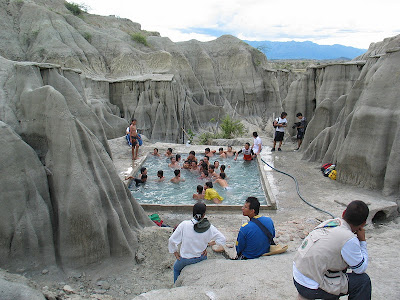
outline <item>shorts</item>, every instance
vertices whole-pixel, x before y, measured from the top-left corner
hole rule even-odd
[[[131,139],[133,140],[132,143],[132,147],[135,147],[138,143],[137,139],[135,138]]]
[[[297,135],[297,139],[301,140],[302,139],[304,138],[304,132],[298,132]]]
[[[284,133],[285,132],[277,131],[276,130],[275,135],[274,141],[283,141]]]

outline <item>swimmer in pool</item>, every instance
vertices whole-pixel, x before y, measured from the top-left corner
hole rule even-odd
[[[208,182],[207,181],[204,187],[205,191],[204,199],[212,201],[216,204],[218,204],[222,202],[223,201],[223,197],[221,197],[218,193],[213,187],[213,185],[211,181]]]
[[[228,146],[228,149],[225,153],[227,157],[233,157],[236,153],[237,152],[232,150],[232,146]]]
[[[216,170],[218,170],[220,165],[219,161],[215,160],[217,161],[214,161],[214,166]]]
[[[197,188],[197,194],[193,194],[193,199],[197,200],[201,200],[204,199],[203,187],[202,185],[198,185]]]
[[[173,149],[172,148],[168,148],[166,151],[165,156],[170,158],[171,157],[173,156]]]
[[[147,168],[146,167],[142,167],[140,170],[140,173],[138,177],[140,179],[143,175],[147,175]]]
[[[226,158],[227,156],[222,147],[220,149],[219,147],[219,152],[220,158]]]
[[[191,166],[188,160],[187,160],[185,161],[184,162],[182,168],[183,169],[191,169]]]
[[[181,170],[177,169],[175,170],[174,171],[175,177],[170,180],[171,182],[176,183],[183,182],[186,180],[180,177],[180,171]]]
[[[194,160],[197,164],[197,159],[195,155],[195,151],[191,150],[193,151],[190,151],[187,159],[188,160],[193,162]]]
[[[209,178],[209,174],[208,170],[204,169],[200,174],[199,180],[200,179],[207,179]]]
[[[212,150],[211,152],[210,148],[205,148],[205,156],[210,157],[214,156],[214,153],[216,153],[216,150]]]
[[[214,165],[210,165],[209,168],[208,173],[209,171],[209,177],[214,178],[218,178],[218,175],[215,171],[215,167]]]
[[[180,166],[178,162],[177,163],[176,158],[177,157],[173,156],[171,157],[170,158],[171,162],[168,166],[171,168],[176,168],[174,169],[180,168]]]
[[[226,174],[224,173],[220,173],[219,177],[214,181],[214,185],[216,183],[220,184],[221,187],[227,190],[229,188],[228,184],[226,180]]]
[[[158,148],[154,148],[152,155],[156,157],[160,157],[160,156]]]
[[[195,172],[199,171],[199,169],[197,165],[196,161],[192,161],[191,164],[191,171],[197,171]]]
[[[163,170],[159,170],[157,173],[157,175],[158,179],[156,180],[157,182],[161,182],[165,180],[165,177],[163,175]]]
[[[204,156],[203,160],[205,164],[206,163],[208,167],[210,165],[209,158],[208,156]]]

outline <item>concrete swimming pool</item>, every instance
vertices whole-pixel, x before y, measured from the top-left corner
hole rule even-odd
[[[149,154],[140,167],[146,167],[148,170],[148,181],[143,185],[136,187],[134,182],[128,186],[134,198],[145,208],[157,206],[158,207],[171,207],[192,206],[196,201],[191,197],[196,191],[196,185],[204,185],[207,180],[201,179],[199,172],[181,169],[181,177],[186,181],[177,184],[171,183],[170,179],[174,177],[173,173],[174,169],[168,167],[169,159],[165,157],[155,157]],[[231,188],[228,190],[223,189],[218,183],[213,186],[224,199],[222,203],[218,205],[211,204],[209,200],[204,202],[213,206],[224,208],[242,206],[245,200],[249,196],[253,196],[259,199],[263,209],[276,209],[275,202],[271,201],[269,196],[270,192],[270,188],[265,175],[260,168],[261,161],[259,159],[248,162],[244,161],[240,158],[236,161],[232,158],[221,159],[218,155],[210,158],[210,163],[214,163],[215,159],[219,161],[220,165],[225,165],[228,184]],[[156,182],[158,170],[163,170],[166,178],[164,182]],[[183,162],[188,154],[181,154]],[[198,160],[202,155],[197,155]],[[135,173],[135,177],[139,174]]]

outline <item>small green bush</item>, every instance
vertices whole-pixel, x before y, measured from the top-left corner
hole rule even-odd
[[[74,3],[65,2],[65,6],[73,15],[78,16],[82,15],[82,13],[87,11],[87,10],[85,6],[80,4]]]
[[[132,40],[136,42],[140,43],[146,46],[150,46],[149,45],[145,36],[140,33],[134,33],[130,34]]]
[[[235,136],[242,135],[244,132],[244,125],[238,120],[232,120],[229,115],[225,115],[227,116],[222,120],[220,127],[222,131],[222,138],[227,139],[233,138]]]
[[[199,137],[199,143],[202,145],[206,145],[210,144],[211,139],[215,138],[214,137],[214,133],[213,135],[211,132],[206,132],[202,133]]]
[[[92,40],[92,35],[90,33],[86,32],[84,34],[83,32],[83,36],[90,44]]]

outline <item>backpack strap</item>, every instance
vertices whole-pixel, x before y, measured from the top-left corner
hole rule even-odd
[[[269,241],[270,245],[275,245],[275,243],[273,239],[273,237],[271,233],[258,219],[252,218],[251,217],[250,221],[254,222],[263,232],[267,237]]]

